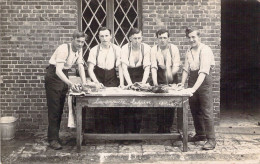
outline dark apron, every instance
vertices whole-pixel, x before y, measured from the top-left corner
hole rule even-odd
[[[116,133],[119,131],[120,127],[119,112],[119,108],[96,108],[94,113],[95,117],[95,124],[96,132],[101,133],[111,133],[108,125],[110,121],[112,125],[112,132]],[[119,85],[119,81],[116,74],[116,69],[114,68],[110,70],[106,70],[101,68],[96,65],[94,69],[94,72],[98,81],[104,85],[106,87],[118,87]]]
[[[128,70],[130,77],[132,81],[132,83],[139,82],[141,82],[143,77],[144,71],[143,67],[141,66],[133,68],[128,68]]]
[[[117,77],[115,68],[114,68],[110,70],[106,70],[101,68],[97,66],[95,66],[94,71],[95,74],[97,78],[97,80],[101,83],[106,87],[115,87],[119,86],[119,81]]]
[[[142,108],[124,108],[124,122],[123,120],[124,126],[124,132],[127,133],[139,133],[141,128],[142,116]],[[142,80],[144,71],[143,66],[138,66],[140,67],[132,68],[128,68],[128,70],[130,77],[132,81],[132,83],[139,82],[143,81]]]
[[[160,128],[170,128],[172,126],[173,122],[174,115],[175,109],[168,108],[164,108],[162,107],[157,109],[157,124],[159,127]],[[164,72],[166,71],[159,66],[158,65],[157,76],[157,80],[159,85],[162,84],[167,84],[166,77]],[[173,81],[169,81],[168,84],[173,84],[173,83],[177,84],[178,82],[178,76],[176,73],[173,78]]]
[[[157,74],[157,78],[158,84],[167,84],[166,77],[164,72],[166,71],[159,66],[158,67]],[[171,84],[175,83],[176,85],[178,82],[178,76],[176,73],[173,78],[173,81],[170,81],[167,83]]]

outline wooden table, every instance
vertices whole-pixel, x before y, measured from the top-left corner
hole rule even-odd
[[[187,148],[188,136],[187,132],[188,128],[188,112],[187,105],[189,94],[180,92],[178,91],[170,93],[151,93],[147,92],[127,91],[119,89],[114,90],[108,89],[99,92],[95,92],[88,94],[83,95],[79,95],[71,94],[73,102],[73,107],[76,111],[76,133],[77,151],[80,152],[83,138],[83,134],[85,139],[125,140],[133,140],[156,139],[182,139],[183,145],[183,151],[187,153],[188,146]],[[177,127],[182,127],[177,133],[151,134],[104,134],[82,133],[82,108],[86,109],[94,107],[147,107],[151,108],[164,107],[170,107],[175,108],[182,109],[182,125],[178,125],[177,121]]]

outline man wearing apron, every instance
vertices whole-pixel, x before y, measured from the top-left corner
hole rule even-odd
[[[111,30],[105,27],[101,27],[98,32],[100,41],[101,43],[93,47],[90,51],[88,59],[88,71],[90,78],[100,86],[111,87],[118,87],[119,85],[123,86],[123,77],[120,59],[120,51],[121,51],[120,47],[110,42],[112,38]],[[95,109],[95,124],[97,132],[105,133],[109,131],[107,124],[108,122],[104,120],[105,109]],[[112,123],[114,132],[118,132],[120,127],[119,114],[119,108],[110,108],[108,112],[109,112],[109,116],[105,116],[110,118]],[[118,67],[120,81],[118,80],[116,72],[116,67]]]
[[[210,47],[202,43],[201,43],[199,30],[192,28],[186,28],[186,37],[189,39],[191,46],[186,52],[185,63],[183,69],[182,80],[179,85],[184,86],[185,83],[189,75],[188,84],[188,88],[187,90],[191,92],[193,96],[189,98],[189,103],[191,111],[193,118],[195,130],[196,134],[188,140],[193,142],[198,141],[203,141],[208,140],[205,144],[202,149],[205,150],[210,150],[214,149],[216,145],[214,125],[213,107],[212,86],[212,78],[211,74],[212,72],[212,68],[215,64],[214,57],[213,53]]]
[[[45,85],[47,102],[48,110],[48,123],[49,121],[48,129],[48,133],[47,135],[49,143],[49,146],[53,149],[57,150],[62,148],[59,137],[59,133],[61,120],[66,96],[69,87],[74,90],[77,90],[76,84],[72,83],[68,78],[68,72],[74,63],[77,63],[81,79],[83,84],[85,84],[86,80],[84,68],[83,63],[84,65],[82,54],[82,48],[87,35],[82,32],[76,31],[73,34],[73,39],[71,43],[65,44],[60,45],[53,54],[49,61],[49,66],[47,67],[47,71],[45,77]]]
[[[151,68],[153,83],[156,86],[162,84],[177,84],[178,82],[177,71],[178,73],[180,62],[180,57],[178,47],[168,42],[170,41],[169,36],[169,31],[164,29],[163,29],[156,31],[156,35],[158,39],[158,45],[153,46],[151,50]],[[174,111],[173,109],[167,108],[159,108],[161,109],[157,109],[157,117],[158,133],[170,133],[170,129],[173,123]]]
[[[148,45],[144,43],[142,43],[142,31],[136,28],[132,28],[129,34],[129,38],[130,42],[126,44],[122,47],[121,56],[122,67],[124,76],[128,85],[131,85],[136,82],[141,82],[144,84],[146,83],[149,76],[150,70],[150,51],[151,47]],[[139,133],[141,128],[142,116],[142,109],[140,108],[125,108],[123,114],[124,112],[124,122],[123,120],[124,128],[124,132],[127,133]]]

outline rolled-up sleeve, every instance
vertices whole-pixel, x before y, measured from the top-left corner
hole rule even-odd
[[[179,67],[180,65],[180,59],[179,48],[178,50],[177,46],[173,46],[173,44],[171,47],[173,55],[172,58],[173,67]]]
[[[126,44],[122,47],[121,52],[121,62],[127,65],[128,67],[129,65],[129,55],[128,44]]]
[[[159,69],[158,68],[157,62],[156,55],[157,50],[155,45],[154,47],[152,47],[150,52],[151,58],[151,68]]]
[[[67,44],[63,44],[59,46],[54,53],[56,54],[56,60],[55,58],[56,63],[66,63],[66,60],[68,56],[68,48],[66,48]]]
[[[89,56],[87,62],[87,63],[91,63],[95,65],[96,65],[96,57],[97,53],[96,55],[97,51],[97,46],[93,47],[90,51]]]
[[[212,60],[214,60],[214,58],[213,53],[210,47],[206,46],[201,50],[200,61],[200,69],[198,73],[202,73],[209,74],[210,68],[211,68]]]
[[[185,56],[185,59],[183,68],[184,72],[185,70],[188,74],[190,70],[190,66],[188,60],[188,51]]]
[[[150,51],[151,53],[151,47],[148,45],[144,45],[144,51],[143,64],[143,68],[144,68],[151,65],[151,56]]]
[[[82,52],[82,48],[79,52],[79,56],[77,62],[78,66],[80,64],[84,64],[83,53]]]

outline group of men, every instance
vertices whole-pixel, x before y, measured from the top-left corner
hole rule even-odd
[[[182,79],[179,84],[177,74],[180,68],[180,56],[179,51],[176,45],[170,43],[169,30],[161,29],[156,32],[158,42],[155,46],[151,47],[147,44],[142,42],[142,31],[133,27],[129,33],[129,43],[125,44],[121,48],[111,42],[112,38],[111,30],[105,27],[101,27],[98,32],[100,43],[91,49],[89,55],[87,62],[88,66],[88,73],[92,81],[101,86],[110,87],[122,87],[129,86],[136,82],[147,83],[151,71],[152,77],[152,85],[169,84],[177,84],[183,87],[188,78],[188,86],[187,90],[194,95],[189,98],[190,107],[193,118],[196,135],[189,138],[189,141],[207,141],[201,149],[210,150],[214,149],[216,145],[214,125],[212,89],[212,78],[211,76],[212,68],[215,64],[214,60],[214,56],[210,47],[200,42],[200,33],[198,29],[191,28],[187,28],[185,32],[191,46],[186,52],[182,75]],[[83,64],[82,47],[87,36],[83,32],[75,31],[71,43],[60,45],[51,57],[45,78],[45,83],[48,111],[48,119],[49,123],[48,130],[48,139],[50,147],[57,150],[62,148],[59,136],[59,132],[65,99],[69,88],[75,89],[77,86],[68,79],[68,71],[74,63],[77,63],[80,76],[83,84],[87,83]],[[123,108],[123,119],[124,133],[140,133],[142,117],[142,110],[139,108],[129,108]],[[169,133],[173,122],[174,111],[170,109],[157,109],[157,117],[158,133]],[[98,132],[104,132],[105,122],[101,119],[105,109],[99,109],[95,111],[95,125]],[[109,113],[116,134],[119,129],[119,108],[110,108]],[[118,79],[116,68],[118,69]]]

